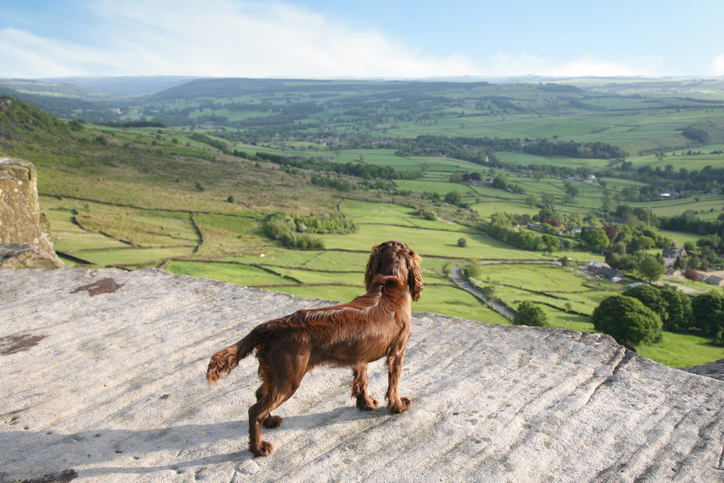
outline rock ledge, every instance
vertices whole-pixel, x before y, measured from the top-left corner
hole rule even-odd
[[[270,457],[253,459],[247,451],[247,410],[259,385],[254,358],[248,358],[215,388],[208,388],[203,375],[211,353],[241,338],[256,324],[301,308],[321,307],[329,303],[150,269],[131,272],[110,269],[93,271],[66,268],[55,270],[0,270],[0,481],[14,482],[20,478],[50,481],[88,480],[101,481],[363,481],[618,481],[724,481],[724,383],[660,365],[624,349],[607,336],[563,330],[491,325],[427,313],[415,313],[400,392],[412,398],[411,410],[392,416],[384,407],[367,413],[356,409],[350,396],[351,371],[324,368],[307,375],[296,395],[277,411],[285,420],[280,428],[263,433],[276,449]],[[382,400],[387,380],[381,361],[370,365],[370,391]]]

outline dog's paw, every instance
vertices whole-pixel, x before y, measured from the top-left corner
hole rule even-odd
[[[378,400],[373,398],[363,399],[361,398],[357,400],[357,407],[362,410],[372,410],[376,409],[379,404]]]
[[[274,416],[270,415],[264,420],[263,425],[264,427],[268,429],[272,429],[276,428],[280,426],[282,422],[282,418],[279,416]]]
[[[409,409],[411,403],[411,399],[407,397],[402,397],[394,404],[390,404],[390,410],[395,413],[401,413]]]
[[[270,442],[262,441],[260,447],[257,449],[250,448],[250,450],[253,454],[255,458],[261,456],[269,456],[273,450],[273,446]]]

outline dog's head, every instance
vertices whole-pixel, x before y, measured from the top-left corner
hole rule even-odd
[[[418,301],[423,290],[422,275],[420,265],[420,258],[418,254],[411,250],[407,244],[397,241],[388,241],[378,245],[374,245],[367,266],[365,276],[365,287],[369,291],[373,278],[378,274],[394,276],[406,282],[411,294],[412,300]]]

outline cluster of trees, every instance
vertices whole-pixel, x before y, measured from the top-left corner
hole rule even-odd
[[[402,157],[421,156],[445,156],[481,164],[488,162],[497,161],[494,157],[494,151],[516,151],[521,149],[521,143],[519,139],[478,138],[456,137],[452,138],[444,136],[426,135],[421,135],[413,139],[396,140],[397,150],[395,154]]]
[[[353,190],[353,185],[349,181],[343,180],[336,178],[325,177],[319,176],[311,176],[311,183],[318,186],[322,186],[329,187],[345,192]]]
[[[535,235],[527,230],[521,230],[511,226],[511,221],[515,219],[506,214],[500,214],[496,213],[487,228],[487,233],[492,237],[519,248],[527,250],[535,250],[552,252],[557,251],[560,245],[560,239],[549,232],[542,235]],[[571,246],[570,240],[567,240]]]
[[[519,194],[525,194],[525,192],[522,188],[517,185],[510,183],[505,175],[502,174],[493,179],[492,186],[495,188]]]
[[[281,212],[277,212],[269,216],[264,222],[264,229],[268,236],[281,241],[285,246],[301,248],[325,248],[321,238],[311,236],[315,234],[337,233],[341,234],[357,232],[358,228],[354,222],[335,214],[331,216],[325,213],[314,216],[305,217],[297,215],[289,215]]]
[[[704,144],[708,143],[709,135],[707,131],[697,128],[696,129],[693,125],[688,127],[681,133],[686,137],[690,139]]]
[[[668,217],[664,216],[660,218],[659,227],[666,230],[683,231],[691,233],[696,233],[704,235],[717,235],[724,238],[724,216],[720,215],[717,220],[702,220],[697,217],[693,211],[688,210],[680,214]]]
[[[627,153],[616,146],[606,143],[601,142],[585,143],[579,143],[571,141],[561,142],[552,142],[544,139],[534,143],[526,144],[523,149],[526,153],[543,156],[563,156],[583,158],[604,159],[609,159],[622,158],[626,157]]]
[[[622,339],[632,344],[652,344],[662,341],[662,330],[677,331],[687,331],[710,337],[720,344],[724,344],[724,295],[713,291],[698,295],[692,298],[671,288],[659,288],[648,285],[642,285],[606,299],[594,310],[592,318],[596,330],[606,333],[617,339]]]
[[[310,159],[306,160],[293,160],[284,156],[266,153],[257,152],[254,159],[267,161],[283,166],[316,171],[333,172],[346,175],[360,177],[366,179],[416,179],[422,177],[423,173],[419,171],[400,171],[388,166],[380,166],[349,162],[347,163],[334,163],[322,162]]]
[[[566,142],[554,142],[544,139],[536,141],[515,139],[453,137],[449,138],[444,136],[422,135],[416,138],[402,141],[398,139],[396,155],[404,157],[439,155],[465,160],[476,163],[486,163],[497,162],[493,155],[497,152],[504,152],[523,151],[530,154],[545,156],[552,156],[556,155],[573,157],[603,159],[624,158],[628,154],[616,146],[601,142],[586,143]]]

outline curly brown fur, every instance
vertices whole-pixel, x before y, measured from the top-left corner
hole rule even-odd
[[[282,424],[283,419],[270,413],[291,397],[298,388],[304,375],[312,368],[321,364],[351,367],[353,371],[352,396],[360,410],[374,410],[380,402],[368,394],[367,363],[386,357],[388,372],[387,408],[396,413],[406,412],[411,403],[409,398],[399,396],[399,385],[406,347],[411,331],[411,300],[418,300],[423,287],[419,256],[402,242],[390,241],[373,247],[365,276],[366,294],[348,303],[324,308],[298,311],[290,315],[260,324],[239,342],[214,354],[209,364],[206,377],[211,385],[237,366],[239,361],[255,350],[262,384],[256,391],[256,403],[249,408],[249,449],[255,456],[268,456],[273,449],[272,444],[262,440],[261,427],[274,428]]]

